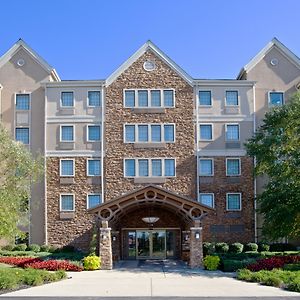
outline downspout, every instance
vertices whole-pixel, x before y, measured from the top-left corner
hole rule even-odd
[[[199,131],[198,124],[198,102],[197,93],[197,89],[198,88],[194,87],[194,92],[196,104],[196,166],[197,170],[196,172],[197,176],[196,181],[197,179],[197,199],[198,203],[200,201],[199,194],[200,184],[199,167],[199,148],[198,150],[199,142],[199,134],[198,129]]]
[[[101,90],[102,92],[101,119],[101,198],[103,204],[105,202],[104,195],[104,155],[104,118],[105,100],[105,91],[102,84]]]
[[[44,114],[44,196],[45,202],[44,200],[45,210],[44,208],[45,214],[45,243],[47,246],[48,242],[48,232],[47,227],[48,229],[47,222],[48,220],[47,215],[48,217],[47,210],[47,151],[46,147],[47,135],[47,109],[48,91],[46,83],[44,87],[45,89],[45,95]]]
[[[257,199],[256,201],[257,193],[257,179],[255,175],[254,176],[254,224],[255,242],[256,244],[258,240],[257,231],[257,211],[256,213],[257,205]],[[256,98],[256,88],[254,83],[253,88],[253,134],[257,133],[256,132],[256,102],[255,104]],[[254,157],[254,170],[256,167],[256,157]]]

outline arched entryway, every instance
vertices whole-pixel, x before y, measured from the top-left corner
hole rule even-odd
[[[89,211],[97,214],[104,228],[100,229],[100,252],[103,247],[103,242],[106,246],[103,248],[111,247],[111,255],[115,260],[120,259],[149,259],[178,258],[192,261],[193,253],[199,253],[196,255],[202,255],[202,235],[201,233],[200,220],[212,209],[192,200],[156,186],[151,185],[128,193],[111,201],[102,204]],[[109,231],[109,235],[106,239],[104,234]],[[107,239],[111,239],[110,246]]]

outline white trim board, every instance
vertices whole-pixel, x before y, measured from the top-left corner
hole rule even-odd
[[[209,150],[200,150],[202,149],[198,150],[198,154],[200,158],[203,156],[207,157],[206,156],[210,157],[215,156],[227,156],[231,157],[238,156],[236,157],[242,156],[246,156],[246,150]]]
[[[46,154],[44,154],[48,157],[101,157],[101,153],[100,151],[78,150],[79,151],[73,150],[68,150],[64,151],[58,150],[60,151],[54,150],[50,151],[46,151]]]

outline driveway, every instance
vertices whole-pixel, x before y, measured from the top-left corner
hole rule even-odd
[[[272,287],[262,286],[255,283],[248,283],[236,280],[233,273],[212,272],[201,270],[191,270],[182,262],[168,260],[168,261],[122,261],[117,264],[115,269],[109,271],[103,270],[87,272],[75,272],[69,273],[69,279],[57,282],[18,291],[3,295],[1,297],[16,296],[24,297],[31,296],[37,296],[41,297],[48,296],[54,297],[65,296],[88,296],[93,297],[97,296],[106,297],[177,297],[260,297],[278,297],[294,299],[300,299],[300,294]]]

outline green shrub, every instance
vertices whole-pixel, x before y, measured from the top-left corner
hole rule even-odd
[[[40,247],[40,251],[43,252],[50,252],[50,246],[48,245],[41,245]]]
[[[55,253],[59,251],[59,248],[58,247],[53,245],[49,245],[49,252],[51,253]]]
[[[66,245],[61,248],[58,248],[56,252],[68,253],[69,252],[75,252],[76,250],[74,246],[70,245]]]
[[[19,245],[15,245],[13,249],[13,251],[26,251],[27,247],[27,245],[25,244],[17,244]]]
[[[250,251],[257,252],[258,248],[258,245],[255,243],[249,243],[245,245],[244,250],[246,251]]]
[[[289,251],[293,251],[297,250],[295,246],[291,244],[287,243],[275,243],[270,245],[270,251],[273,252],[280,252]]]
[[[95,255],[89,255],[83,259],[83,264],[84,270],[96,270],[100,269],[100,263],[101,265],[100,257],[99,257]]]
[[[262,243],[258,245],[258,251],[261,252],[266,252],[270,250],[270,245],[263,243]]]
[[[231,253],[233,253],[237,254],[242,252],[244,247],[243,244],[237,242],[232,244],[229,247],[229,252]]]
[[[275,275],[274,276],[270,275],[272,276],[267,276],[262,278],[261,283],[268,286],[280,287],[283,283],[281,279]]]
[[[215,251],[215,244],[213,243],[208,242],[204,242],[203,245],[203,254],[204,256],[213,254]]]
[[[207,256],[203,259],[203,262],[204,266],[207,270],[212,271],[217,270],[220,263],[220,258],[217,256],[213,256],[209,255]]]
[[[223,259],[225,260],[222,260],[223,267],[223,271],[226,272],[234,272],[240,269],[242,269],[246,267],[250,264],[254,263],[257,260],[253,259],[237,260]]]
[[[286,288],[291,291],[298,292],[300,293],[300,280],[295,279],[293,280],[289,283],[287,284]]]
[[[8,251],[12,251],[15,246],[16,245],[8,245],[4,246],[0,249],[3,250]]]
[[[30,244],[27,249],[28,251],[39,252],[40,252],[40,246],[36,244]]]
[[[227,253],[229,249],[229,247],[227,243],[216,243],[215,248],[217,253]]]
[[[292,264],[288,264],[284,265],[284,268],[282,269],[289,271],[300,271],[300,263],[296,263]]]
[[[18,278],[15,273],[14,275],[12,272],[0,272],[0,290],[10,289],[14,289],[18,287]]]

